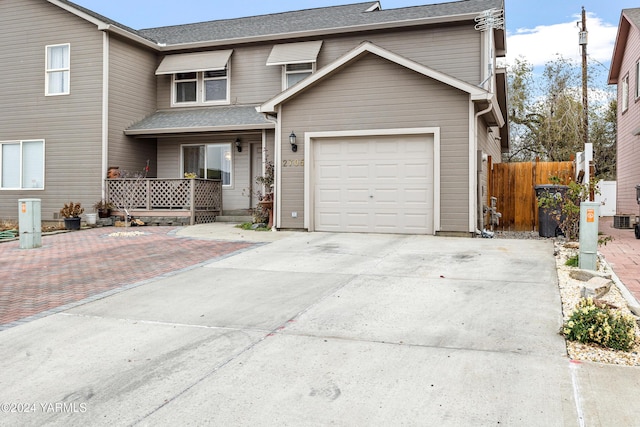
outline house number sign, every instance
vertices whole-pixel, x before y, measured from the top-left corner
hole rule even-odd
[[[304,165],[304,160],[299,160],[295,159],[297,160],[282,160],[282,167],[303,167]]]

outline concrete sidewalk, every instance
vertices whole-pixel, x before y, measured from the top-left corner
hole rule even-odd
[[[544,241],[473,239],[420,236],[294,233],[286,237],[117,294],[0,332],[0,399],[3,425],[320,425],[557,426],[634,425],[637,413],[636,397],[640,382],[640,369],[568,361],[563,338],[558,333],[562,320],[552,243]]]

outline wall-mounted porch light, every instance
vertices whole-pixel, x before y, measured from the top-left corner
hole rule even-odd
[[[242,146],[240,138],[236,138],[235,143],[236,148],[238,153],[242,152]]]
[[[296,136],[293,130],[289,136],[289,141],[291,145],[291,148],[293,152],[297,152]]]

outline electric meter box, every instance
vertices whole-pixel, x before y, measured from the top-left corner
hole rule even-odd
[[[19,199],[18,203],[19,217],[19,230],[20,248],[23,249],[37,248],[42,246],[41,215],[41,199]]]
[[[579,269],[597,271],[598,229],[599,209],[601,203],[582,201],[580,205],[579,251]]]

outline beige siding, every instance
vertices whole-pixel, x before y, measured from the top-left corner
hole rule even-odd
[[[481,40],[480,33],[474,30],[470,24],[465,27],[438,28],[409,31],[384,32],[379,34],[353,35],[345,37],[322,38],[323,44],[317,59],[317,69],[322,68],[365,41],[369,41],[393,52],[425,65],[436,70],[476,85],[481,82],[480,50]],[[266,62],[274,43],[246,47],[235,47],[231,59],[230,84],[230,104],[255,104],[264,102],[282,91],[282,66],[267,66]],[[158,76],[158,108],[162,109],[171,108],[171,76]]]
[[[425,77],[374,55],[369,54],[355,63],[347,66],[330,78],[300,95],[284,105],[282,115],[282,160],[302,160],[304,152],[304,132],[326,131],[428,127],[440,127],[441,134],[441,231],[468,231],[469,170],[468,125],[469,95]],[[282,168],[282,228],[304,228],[304,167]],[[297,154],[291,151],[287,138],[291,129],[296,132],[299,144]],[[298,218],[290,218],[293,211],[298,212]]]
[[[249,143],[262,143],[262,133],[248,133],[246,134],[224,134],[201,136],[190,136],[158,139],[158,177],[165,178],[176,178],[181,177],[181,145],[191,144],[231,143],[231,150],[233,170],[232,175],[232,186],[223,188],[223,210],[250,209],[250,186],[251,176]],[[234,142],[238,136],[241,140],[244,149],[241,153],[237,153]]]
[[[635,27],[631,26],[618,81],[618,106],[617,177],[617,211],[621,214],[638,214],[638,205],[635,198],[636,193],[635,186],[640,184],[640,136],[634,136],[633,131],[637,129],[640,122],[640,99],[635,99],[636,84],[635,79],[635,67],[636,61],[640,60],[640,33]],[[629,79],[629,107],[626,112],[622,112],[622,80],[628,73]]]
[[[156,80],[154,74],[157,59],[154,52],[136,47],[112,35],[109,40],[109,101],[108,166],[119,166],[121,170],[134,171],[141,171],[149,159],[151,168],[148,176],[155,177],[156,152],[155,140],[143,139],[137,139],[124,135],[123,130],[156,111]]]
[[[4,100],[0,105],[0,140],[45,139],[45,191],[14,191],[0,190],[0,218],[17,218],[17,200],[25,197],[42,199],[42,220],[51,220],[67,200],[80,201],[87,208],[100,197],[101,181],[102,34],[95,26],[45,1],[35,0],[1,0],[0,5],[0,75],[5,76],[0,82],[0,91]],[[45,45],[70,43],[71,63],[70,95],[45,96]]]

